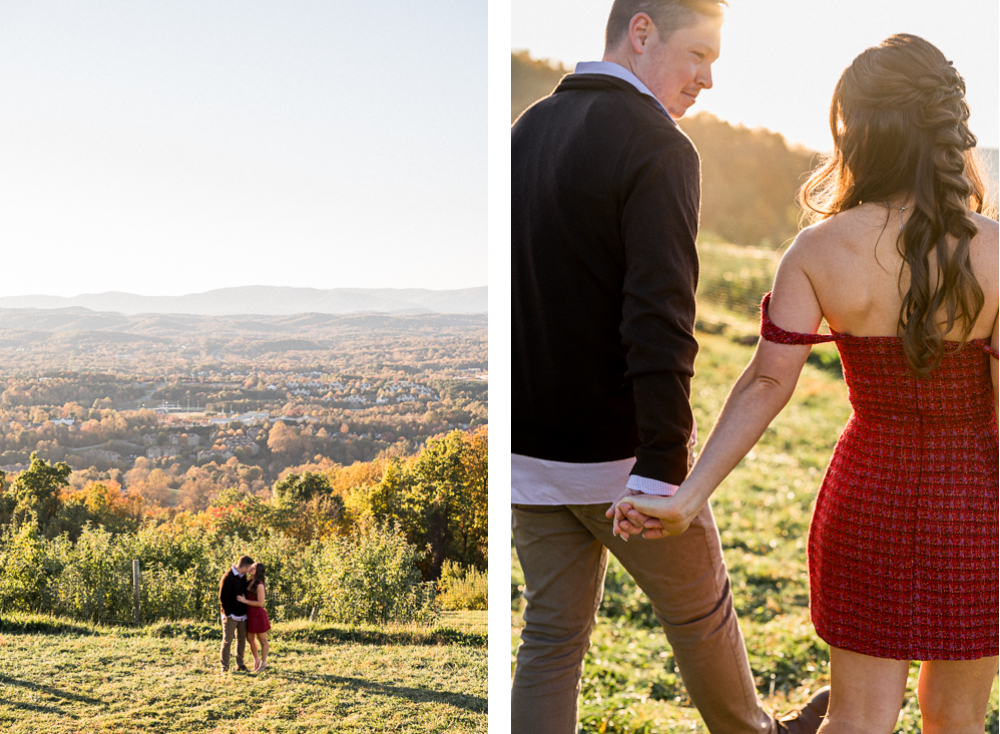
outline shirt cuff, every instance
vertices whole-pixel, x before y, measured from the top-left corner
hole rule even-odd
[[[678,489],[677,485],[633,474],[629,478],[626,485],[628,489],[640,492],[644,494],[663,496],[671,496],[675,494]]]

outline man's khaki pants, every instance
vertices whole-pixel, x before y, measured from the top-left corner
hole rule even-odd
[[[244,668],[244,653],[247,634],[246,628],[247,624],[246,620],[237,621],[225,616],[223,621],[224,633],[224,637],[221,650],[221,666],[223,671],[227,671],[229,667],[231,645],[235,634],[237,639],[236,660],[238,669]]]
[[[633,536],[628,542],[612,535],[612,521],[604,516],[609,504],[552,506],[512,505],[512,524],[515,546],[524,573],[526,606],[512,689],[511,731],[520,734],[571,734],[577,730],[578,700],[584,658],[601,601],[609,548],[648,597],[667,638],[688,693],[712,734],[769,734],[776,726],[759,702],[734,608],[717,529],[708,503],[683,535],[654,540]]]

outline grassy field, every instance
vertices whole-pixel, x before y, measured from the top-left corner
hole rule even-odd
[[[269,669],[258,675],[219,673],[220,627],[198,623],[161,624],[141,629],[101,628],[43,617],[4,619],[0,631],[0,730],[14,734],[68,734],[100,732],[248,734],[258,732],[293,733],[346,732],[487,732],[486,612],[448,612],[433,627],[345,628],[299,622],[273,626]]]
[[[850,412],[835,347],[826,345],[814,349],[791,402],[767,431],[762,440],[719,489],[713,500],[736,604],[757,685],[767,704],[780,712],[807,698],[811,691],[829,682],[828,647],[816,637],[809,619],[805,543],[813,501],[834,444]],[[587,659],[581,695],[582,732],[628,732],[707,731],[688,700],[665,639],[645,599],[613,558],[607,576],[604,602]],[[700,439],[704,440],[729,390],[751,356],[756,322],[707,306],[700,311],[700,323],[715,333],[702,332],[692,398]],[[513,669],[521,619],[520,568],[512,548],[511,664]],[[921,721],[915,700],[915,664],[897,732],[918,732]],[[998,732],[997,688],[995,683],[986,732]]]

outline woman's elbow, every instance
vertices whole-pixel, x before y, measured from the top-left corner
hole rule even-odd
[[[789,401],[794,391],[797,379],[785,377],[771,373],[761,373],[752,374],[748,386],[748,391],[758,400],[782,407]]]

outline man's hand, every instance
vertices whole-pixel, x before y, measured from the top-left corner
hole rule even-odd
[[[648,539],[656,539],[664,537],[660,520],[643,514],[633,508],[631,498],[644,495],[637,490],[625,489],[623,493],[611,506],[606,512],[606,516],[613,519],[613,534],[618,536],[627,541],[629,535],[639,535]]]

